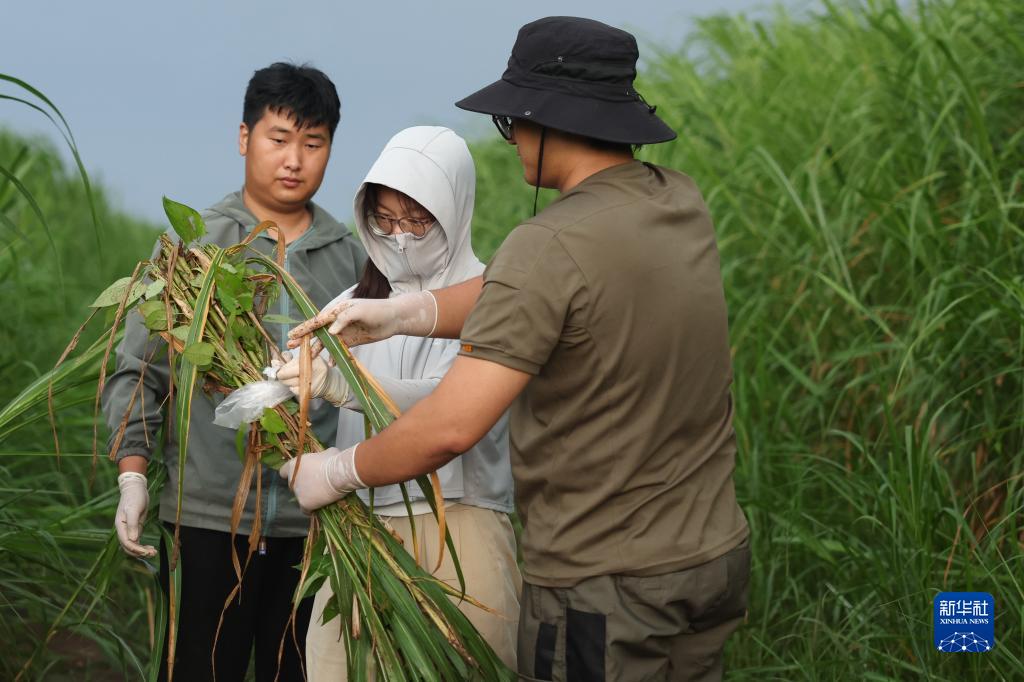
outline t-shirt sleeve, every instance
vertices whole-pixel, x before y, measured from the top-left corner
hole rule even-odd
[[[536,375],[547,361],[560,339],[575,296],[582,286],[582,278],[577,267],[552,230],[531,224],[524,224],[515,229],[506,239],[484,272],[484,283],[479,299],[465,322],[462,333],[460,355],[484,359],[515,369]]]

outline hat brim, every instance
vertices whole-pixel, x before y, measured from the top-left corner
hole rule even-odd
[[[640,101],[611,101],[559,92],[519,86],[502,79],[491,84],[455,103],[457,107],[469,111],[532,121],[540,125],[591,138],[615,143],[634,144],[652,144],[676,139],[677,133]]]

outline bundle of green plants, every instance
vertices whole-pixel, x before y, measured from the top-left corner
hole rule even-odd
[[[381,680],[460,679],[505,679],[510,673],[452,600],[466,600],[486,609],[465,594],[461,572],[431,478],[416,479],[434,511],[447,549],[453,553],[461,589],[436,579],[422,568],[396,537],[354,493],[313,513],[295,604],[329,582],[333,596],[323,615],[325,621],[338,617],[346,648],[350,679],[366,679],[372,669]],[[165,209],[179,240],[162,235],[156,257],[138,264],[131,276],[118,280],[99,296],[93,307],[114,310],[105,348],[108,356],[126,311],[136,308],[148,329],[165,340],[175,380],[172,388],[178,451],[178,515],[180,519],[191,406],[197,390],[224,395],[264,379],[263,371],[279,351],[263,327],[263,313],[274,298],[286,292],[308,318],[318,311],[283,266],[283,247],[279,241],[277,261],[250,248],[251,240],[274,224],[262,223],[241,243],[228,248],[198,243],[205,231],[200,215],[191,208],[165,199]],[[302,466],[302,453],[324,449],[308,427],[309,386],[314,349],[307,336],[301,348],[300,396],[265,408],[253,422],[241,424],[236,435],[237,455],[244,461],[230,524],[234,534],[254,479],[259,490],[262,463],[275,469],[294,458],[296,470]],[[398,414],[398,409],[339,341],[322,330],[316,336],[342,372],[363,407],[369,430],[382,431]],[[260,539],[259,512],[255,514],[246,557],[232,556],[239,582]],[[176,581],[172,580],[167,665],[172,675],[175,626]],[[117,451],[128,417],[115,432],[112,453]],[[178,531],[176,524],[171,561],[175,571]],[[100,372],[99,391],[105,380]]]

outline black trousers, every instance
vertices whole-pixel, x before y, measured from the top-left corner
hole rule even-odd
[[[231,537],[229,533],[182,526],[180,537],[181,596],[174,673],[174,679],[186,682],[214,682],[213,661],[215,656],[217,682],[242,682],[245,678],[251,654],[255,647],[255,679],[259,682],[301,682],[303,678],[305,639],[312,608],[312,597],[303,600],[296,614],[293,637],[289,621],[292,611],[292,597],[300,576],[296,567],[301,563],[304,538],[266,538],[266,554],[254,553],[243,576],[242,588],[225,611],[224,604],[237,582],[231,558]],[[160,578],[165,600],[169,593],[169,549],[162,540],[160,550]],[[248,546],[248,536],[236,535],[235,542],[240,562],[244,567]],[[165,637],[160,680],[167,681],[167,642]],[[223,610],[224,617],[219,636],[215,634]],[[278,675],[278,658],[283,639],[284,646]],[[164,523],[169,532],[173,535],[173,525]]]

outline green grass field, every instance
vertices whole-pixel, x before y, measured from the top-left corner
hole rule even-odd
[[[729,680],[1024,680],[1024,197],[1024,6],[1011,0],[897,3],[822,3],[797,16],[780,12],[761,22],[727,16],[702,21],[684,44],[651,48],[638,89],[681,134],[676,142],[641,149],[640,158],[682,170],[698,181],[715,219],[730,312],[739,444],[737,485],[752,528],[755,564],[748,621],[728,647]],[[0,678],[12,679],[76,590],[59,632],[26,679],[135,679],[148,657],[154,584],[142,564],[120,559],[107,533],[116,503],[113,467],[102,459],[89,489],[92,422],[88,386],[58,396],[64,457],[58,463],[45,417],[45,396],[18,413],[15,395],[54,363],[96,293],[149,252],[154,228],[112,211],[96,187],[100,250],[80,181],[43,146],[0,136],[0,165],[14,171],[38,199],[62,265],[63,294],[56,275],[54,248],[27,201],[0,178],[0,290],[4,304],[0,331],[0,479],[0,634],[7,642]],[[513,151],[497,139],[473,145],[479,175],[475,246],[487,258],[533,205]],[[941,591],[990,591],[996,598],[996,649],[984,655],[936,653],[932,644],[932,598]]]
[[[33,392],[34,402],[15,397],[51,368],[87,314],[89,305],[105,284],[130,271],[136,261],[149,255],[157,228],[111,210],[102,189],[92,188],[97,217],[95,224],[80,177],[61,165],[52,147],[3,132],[0,136],[0,162],[32,196],[36,206],[27,200],[10,178],[0,178],[0,213],[9,220],[0,222],[0,298],[4,303],[0,332],[0,596],[0,636],[6,644],[0,663],[0,679],[12,680],[65,606],[71,604],[60,629],[26,679],[119,679],[121,670],[133,671],[132,655],[143,654],[149,633],[147,599],[152,600],[155,584],[140,565],[118,558],[108,540],[117,498],[114,468],[102,458],[90,486],[95,372],[83,373],[78,386],[56,396],[62,451],[59,461],[47,421],[45,388]],[[40,222],[35,208],[46,218]]]

